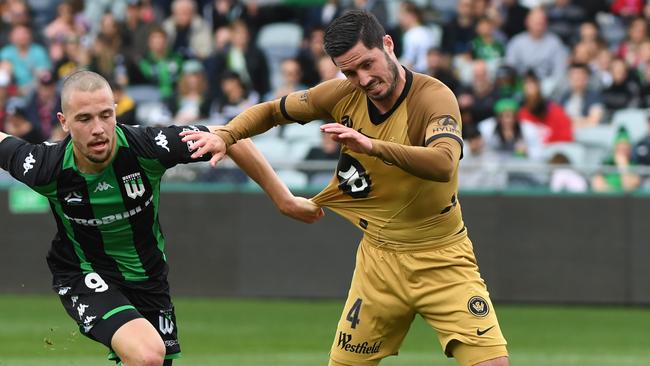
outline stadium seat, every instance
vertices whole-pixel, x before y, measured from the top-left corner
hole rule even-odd
[[[575,141],[589,147],[595,147],[609,149],[612,147],[616,130],[612,125],[599,125],[594,127],[582,128],[574,130],[574,137]]]
[[[297,123],[293,123],[289,124],[283,126],[282,137],[287,140],[292,142],[296,141],[307,142],[313,145],[319,145],[321,140],[320,124],[317,120],[303,125]]]
[[[132,97],[136,103],[156,102],[160,102],[162,98],[158,87],[150,85],[131,85],[126,89],[126,94]]]
[[[136,122],[141,125],[154,126],[167,125],[171,124],[173,117],[171,113],[163,103],[154,101],[139,103],[136,107]]]
[[[296,24],[287,22],[278,22],[265,25],[259,31],[257,38],[257,46],[265,52],[268,60],[272,88],[278,87],[281,82],[280,64],[284,59],[296,57],[303,38],[303,28]]]
[[[307,174],[299,171],[293,170],[284,169],[282,170],[278,170],[277,173],[280,179],[291,189],[303,188],[308,185],[308,178]]]
[[[286,160],[293,162],[299,162],[304,161],[311,148],[316,146],[310,142],[306,141],[289,141],[289,158]]]
[[[579,143],[563,142],[558,143],[549,144],[543,147],[542,154],[542,159],[548,162],[555,154],[560,153],[567,157],[570,162],[572,166],[580,167],[585,164],[586,154],[586,148]]]
[[[289,142],[276,137],[270,137],[258,138],[253,140],[257,147],[272,165],[284,168],[291,163]]]
[[[633,144],[637,142],[648,134],[647,110],[643,109],[623,109],[615,112],[612,117],[612,124],[616,132],[621,127],[625,127],[629,134],[631,141]]]

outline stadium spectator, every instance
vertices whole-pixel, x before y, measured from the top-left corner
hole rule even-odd
[[[210,101],[207,94],[207,82],[202,64],[196,60],[187,60],[183,63],[182,72],[177,87],[177,91],[169,103],[170,109],[174,116],[174,124],[183,125],[187,125],[207,117],[210,106]]]
[[[97,25],[101,23],[101,19],[107,14],[114,16],[117,20],[122,21],[126,13],[127,2],[131,0],[84,0],[83,16],[88,20],[91,25]]]
[[[503,43],[496,39],[495,32],[494,22],[490,17],[483,16],[478,19],[476,26],[476,38],[473,39],[471,43],[471,54],[473,59],[486,60],[484,61],[500,62],[505,54],[505,47]]]
[[[546,144],[557,142],[568,142],[573,140],[573,133],[571,120],[562,107],[551,100],[548,100],[542,95],[540,81],[532,70],[525,75],[523,85],[523,103],[518,113],[518,119],[525,123],[532,123],[540,129],[543,142]]]
[[[129,96],[123,86],[115,82],[109,82],[114,95],[115,101],[115,114],[117,122],[127,125],[137,125],[141,124],[141,121],[136,121],[136,103],[134,99]]]
[[[182,55],[186,58],[193,58],[204,59],[212,52],[212,31],[210,25],[197,13],[196,4],[193,0],[173,0],[172,5],[172,15],[162,23],[163,28],[168,35],[173,51]]]
[[[237,20],[243,20],[249,24],[248,13],[248,7],[249,5],[242,1],[238,0],[210,0],[206,5],[203,11],[204,16],[211,26],[213,32],[220,28],[229,26],[233,22]]]
[[[88,69],[97,73],[106,78],[113,79],[118,83],[125,86],[129,84],[128,74],[129,74],[126,57],[120,53],[116,47],[117,45],[111,37],[99,32],[93,43],[92,50],[89,62]]]
[[[410,1],[400,2],[399,14],[398,17],[400,27],[403,33],[402,40],[402,52],[400,58],[400,62],[406,66],[417,72],[425,72],[427,67],[427,51],[434,46],[430,30],[423,24],[423,17],[422,10],[414,3]]]
[[[25,0],[15,0],[13,1],[6,1],[4,5],[0,10],[2,11],[2,16],[0,20],[0,45],[5,45],[11,42],[11,32],[18,26],[24,26],[31,29],[32,25],[31,10]],[[32,34],[32,39],[37,43],[42,43],[40,37],[40,31],[35,34]]]
[[[589,185],[586,179],[577,171],[570,166],[571,162],[565,154],[558,152],[553,155],[549,161],[548,164],[553,167],[549,181],[550,190],[555,193],[565,192],[578,193],[583,193],[588,191]]]
[[[56,84],[56,80],[50,72],[44,72],[38,76],[38,84],[35,90],[26,98],[25,115],[36,130],[38,130],[43,139],[48,140],[53,130],[58,124],[56,114],[62,109],[58,101],[60,98],[57,92]]]
[[[73,72],[88,65],[90,61],[90,55],[88,50],[80,44],[80,39],[77,37],[72,37],[65,40],[62,46],[63,48],[63,54],[61,58],[57,60],[53,67],[53,76],[58,80],[62,80]]]
[[[566,46],[569,46],[574,43],[575,37],[579,32],[580,25],[586,20],[586,13],[583,8],[573,3],[572,0],[555,0],[552,4],[546,5],[545,10],[547,15],[549,31],[559,36]]]
[[[248,108],[254,105],[260,101],[260,97],[256,91],[248,89],[237,73],[230,71],[226,71],[222,76],[220,83],[221,94],[217,99],[213,101],[210,110],[210,123],[218,125],[222,125],[227,123]]]
[[[162,99],[168,99],[173,97],[174,90],[182,68],[182,57],[171,49],[165,31],[159,27],[154,27],[149,34],[148,39],[148,51],[138,64],[140,72],[146,83],[157,86]]]
[[[645,136],[638,141],[635,145],[633,149],[632,157],[632,161],[640,165],[646,166],[650,166],[650,112],[646,118],[646,126],[648,127],[648,131]]]
[[[525,158],[532,161],[540,158],[542,150],[542,141],[538,130],[534,125],[527,123],[522,123],[517,118],[517,114],[519,107],[518,102],[512,99],[501,99],[494,106],[495,117],[483,121],[477,126],[480,132],[486,149],[492,152],[492,155],[497,157],[501,160],[506,160],[514,158]]]
[[[529,11],[530,10],[520,4],[519,0],[502,0],[498,6],[499,18],[499,27],[505,34],[508,39],[512,39],[516,35],[526,30],[525,24],[525,20]]]
[[[640,59],[639,53],[642,42],[648,38],[648,26],[647,21],[643,18],[635,18],[630,24],[628,28],[627,37],[624,41],[620,43],[617,49],[617,56],[623,58],[629,66],[635,66],[639,63]]]
[[[574,132],[578,129],[596,126],[602,121],[604,114],[604,107],[601,101],[601,97],[598,91],[593,90],[589,87],[590,73],[588,66],[581,64],[572,64],[569,70],[569,78],[570,90],[565,93],[560,99],[560,103],[571,119]]]
[[[64,40],[73,37],[79,37],[85,34],[88,30],[87,23],[82,20],[81,16],[74,13],[74,8],[70,0],[66,0],[57,5],[57,17],[48,24],[43,31],[43,35],[48,42]]]
[[[308,87],[312,87],[319,83],[320,79],[317,64],[320,58],[325,55],[323,48],[324,29],[322,28],[318,27],[311,30],[305,38],[298,53],[297,58],[302,71],[302,75],[301,82]]]
[[[452,68],[450,55],[446,54],[443,54],[439,48],[430,48],[427,52],[427,68],[424,73],[438,79],[446,85],[456,94],[460,91],[461,84],[454,72]]]
[[[636,190],[641,183],[640,176],[634,172],[631,168],[635,165],[632,159],[632,147],[628,131],[623,126],[616,133],[612,155],[604,161],[604,166],[607,170],[592,177],[591,184],[592,189],[596,192],[630,192]]]
[[[494,114],[494,106],[499,97],[499,94],[489,73],[487,61],[479,60],[473,62],[472,66],[473,70],[472,84],[468,85],[465,93],[471,95],[471,101],[470,108],[472,116],[472,120],[478,123],[485,119],[492,117]]]
[[[341,73],[336,65],[334,64],[329,56],[324,55],[319,59],[317,64],[320,81],[321,82],[337,78],[345,78]]]
[[[331,136],[325,133],[321,133],[321,141],[320,145],[312,147],[307,154],[305,158],[306,162],[313,161],[321,162],[324,161],[331,161],[335,162],[339,159],[340,153],[340,144],[334,140]],[[309,186],[325,187],[332,177],[332,170],[336,163],[329,167],[324,169],[311,169],[304,171],[308,177]]]
[[[499,99],[513,99],[519,102],[521,102],[523,98],[523,85],[516,71],[513,67],[503,64],[496,70],[495,81],[495,86],[498,93]]]
[[[295,91],[308,89],[306,88],[308,87],[301,83],[302,71],[297,60],[293,59],[286,59],[280,64],[281,80],[279,86],[267,94],[263,99],[267,101],[277,99],[287,95]]]
[[[442,45],[442,50],[446,53],[453,55],[464,54],[470,53],[471,49],[471,42],[475,37],[475,20],[473,12],[473,7],[472,0],[458,0],[457,11],[456,17],[451,19],[449,23],[445,24],[443,28]]]
[[[600,47],[597,52],[596,59],[591,62],[590,64],[592,72],[592,77],[595,81],[594,82],[598,90],[602,90],[606,88],[612,84],[612,75],[611,68],[612,62],[614,58],[614,54],[606,47]]]
[[[155,24],[145,21],[142,16],[141,8],[142,4],[141,0],[129,0],[125,18],[120,28],[121,44],[121,49],[128,61],[129,65],[136,65],[144,57],[147,50],[148,37]]]
[[[533,70],[542,82],[542,88],[544,96],[550,96],[558,85],[565,77],[568,52],[566,48],[558,37],[552,33],[547,31],[546,15],[542,9],[537,8],[530,11],[526,19],[526,32],[516,35],[508,44],[506,50],[506,63],[516,68],[521,76],[529,70]]]
[[[607,113],[610,117],[616,110],[637,107],[639,103],[639,98],[640,86],[636,76],[630,72],[629,66],[622,58],[617,57],[612,60],[611,67],[612,83],[602,91],[602,100]]]
[[[11,32],[11,44],[5,46],[0,49],[0,61],[7,64],[10,68],[12,76],[22,95],[27,95],[35,86],[34,79],[40,73],[49,71],[51,67],[51,63],[47,52],[43,46],[32,42],[32,33],[29,27],[22,25],[18,25],[13,28]]]
[[[643,11],[645,0],[613,0],[611,3],[611,12],[624,18],[629,18],[641,16]]]
[[[38,128],[29,120],[27,107],[24,100],[21,98],[15,97],[8,100],[6,107],[5,132],[10,135],[12,135],[30,143],[42,143],[45,139]]]
[[[243,21],[236,21],[230,26],[231,42],[222,52],[215,53],[211,58],[210,64],[212,65],[208,73],[216,73],[220,78],[222,73],[229,71],[237,73],[248,88],[252,88],[259,95],[266,95],[270,90],[270,84],[269,67],[267,59],[263,51],[252,43],[250,37],[249,29]]]
[[[389,25],[388,20],[388,13],[386,7],[385,1],[379,0],[352,0],[352,3],[348,10],[352,9],[356,9],[360,10],[367,11],[373,14],[382,25],[387,29]],[[405,2],[401,1],[399,2],[403,4]]]

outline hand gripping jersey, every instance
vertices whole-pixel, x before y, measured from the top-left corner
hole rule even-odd
[[[47,258],[48,264],[54,276],[54,286],[58,287],[84,274],[96,272],[103,278],[133,289],[154,289],[165,285],[168,268],[165,255],[165,242],[158,220],[158,209],[161,177],[167,169],[179,163],[187,163],[192,161],[188,143],[183,143],[178,135],[182,130],[189,129],[208,131],[206,127],[196,126],[157,128],[143,128],[117,124],[116,130],[117,151],[111,163],[103,172],[96,174],[85,174],[78,171],[73,154],[73,146],[70,137],[56,144],[48,143],[33,145],[13,137],[6,138],[0,145],[0,166],[17,179],[48,199],[57,224],[57,231]],[[196,160],[207,160],[207,156]]]
[[[340,214],[364,231],[366,239],[377,245],[386,245],[409,250],[419,247],[439,246],[463,240],[466,234],[457,195],[457,165],[448,183],[419,178],[378,157],[354,152],[343,146],[335,175],[327,187],[314,198],[315,202]],[[451,137],[462,145],[460,112],[455,96],[444,84],[433,78],[406,70],[406,86],[394,107],[382,115],[363,92],[355,88],[345,80],[336,80],[324,83],[306,92],[291,94],[280,101],[280,109],[286,119],[297,122],[306,122],[317,118],[332,119],[374,139],[410,146],[428,146],[441,137]]]

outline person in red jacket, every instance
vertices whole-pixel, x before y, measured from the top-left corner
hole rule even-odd
[[[542,95],[540,81],[533,71],[526,73],[524,80],[524,94],[523,103],[517,115],[518,119],[525,123],[532,123],[540,128],[544,143],[565,142],[573,141],[573,133],[571,119],[560,105],[550,100],[546,100]]]

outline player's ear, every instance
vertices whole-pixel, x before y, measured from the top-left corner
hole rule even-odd
[[[57,112],[57,117],[61,125],[64,132],[69,132],[68,126],[67,125],[67,121],[65,117],[62,112]]]
[[[394,44],[391,36],[389,35],[384,35],[383,39],[383,43],[384,49],[386,52],[390,54],[391,53],[394,51]]]

